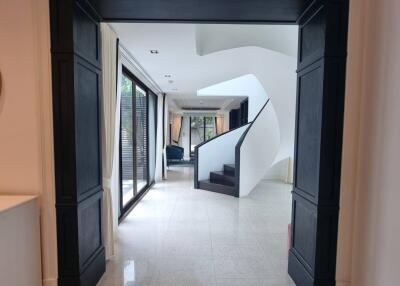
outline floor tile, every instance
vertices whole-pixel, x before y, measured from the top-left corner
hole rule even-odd
[[[294,284],[287,274],[287,226],[290,221],[291,209],[291,186],[277,182],[263,181],[245,198],[236,198],[211,192],[193,189],[193,168],[177,167],[168,169],[168,179],[155,185],[120,225],[116,237],[116,255],[107,264],[107,271],[98,286],[211,286],[293,286]]]

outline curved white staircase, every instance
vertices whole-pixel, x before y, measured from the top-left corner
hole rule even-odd
[[[278,152],[280,140],[279,130],[277,117],[270,98],[261,109],[253,121],[239,128],[226,132],[199,145],[195,149],[195,173],[194,180],[195,188],[221,193],[238,197],[242,197],[248,195],[259,182],[271,166]]]

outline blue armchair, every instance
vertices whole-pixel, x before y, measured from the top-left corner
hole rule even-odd
[[[171,145],[167,145],[166,147],[166,151],[167,163],[174,161],[183,160],[184,154],[184,148],[183,148],[179,146]]]

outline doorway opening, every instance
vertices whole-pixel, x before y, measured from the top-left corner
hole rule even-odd
[[[56,176],[57,225],[60,285],[95,285],[104,272],[105,268],[101,213],[102,191],[98,106],[101,91],[98,87],[102,71],[99,43],[99,21],[140,21],[167,22],[174,21],[233,23],[286,23],[299,25],[299,51],[297,75],[297,93],[293,199],[292,204],[292,235],[288,267],[289,274],[297,285],[334,285],[335,276],[336,246],[339,196],[340,190],[340,169],[346,52],[348,1],[327,2],[321,1],[253,1],[249,3],[241,1],[209,1],[200,6],[194,1],[170,3],[166,6],[161,0],[152,3],[100,0],[87,1],[51,1],[53,86]]]

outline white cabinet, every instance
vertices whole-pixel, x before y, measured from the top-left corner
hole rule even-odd
[[[42,285],[41,270],[40,226],[39,220],[38,201],[35,196],[0,196],[0,284],[11,286],[37,286]]]

